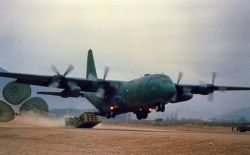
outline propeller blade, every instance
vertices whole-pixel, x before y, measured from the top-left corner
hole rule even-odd
[[[175,101],[173,102],[177,101],[177,94],[170,100],[173,101]]]
[[[57,75],[61,75],[59,71],[58,70],[55,65],[52,65],[51,67],[52,71],[54,71]]]
[[[104,75],[103,79],[105,80],[110,70],[110,68],[106,66],[104,70]]]
[[[96,93],[96,96],[100,98],[104,98],[105,93],[105,89],[101,88],[100,87]]]
[[[212,85],[214,85],[216,77],[217,77],[217,73],[215,72],[213,72],[212,75]]]
[[[74,68],[75,67],[71,64],[70,64],[64,74],[64,76],[67,76]]]
[[[179,72],[178,76],[177,85],[178,85],[181,80],[183,76],[183,72]]]
[[[70,91],[79,91],[80,93],[81,89],[77,84],[77,83],[70,81],[69,81],[67,85],[68,85]]]
[[[54,88],[58,88],[60,86],[60,82],[58,81],[54,82],[53,82],[48,85],[48,87]]]

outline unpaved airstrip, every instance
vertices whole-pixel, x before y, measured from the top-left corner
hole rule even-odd
[[[82,129],[66,128],[61,124],[59,123],[54,126],[52,124],[47,124],[41,120],[31,123],[27,122],[21,123],[19,119],[8,123],[0,123],[0,155],[11,154],[19,155],[20,154],[34,155],[47,154],[57,155],[86,154],[108,155],[111,154],[117,155],[118,154],[130,155],[143,154],[160,154],[210,154],[250,154],[250,133],[232,133],[231,128],[221,127],[205,127],[201,126],[187,125],[176,127],[160,127],[138,125],[140,126],[125,124],[101,124],[92,129]]]

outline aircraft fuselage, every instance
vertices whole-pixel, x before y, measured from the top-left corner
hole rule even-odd
[[[86,93],[85,96],[100,110],[101,114],[106,116],[109,112],[114,111],[116,115],[123,113],[132,112],[137,113],[141,111],[145,111],[150,112],[148,110],[160,105],[164,106],[174,97],[176,93],[176,89],[175,85],[169,77],[165,75],[161,74],[157,74],[153,75],[145,75],[144,77],[130,81],[126,82],[121,82],[115,85],[116,93],[109,96],[99,96],[99,92]]]

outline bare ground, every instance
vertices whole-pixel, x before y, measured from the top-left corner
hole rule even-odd
[[[101,124],[97,128],[91,129],[81,129],[65,128],[57,124],[56,126],[36,123],[22,123],[18,120],[8,123],[0,123],[0,154],[28,154],[32,155],[41,154],[53,154],[57,155],[80,154],[125,154],[123,155],[132,154],[185,154],[250,154],[250,133],[232,133],[231,128],[219,127],[206,127],[189,125],[178,127],[170,127],[158,128],[151,126],[131,126],[126,124],[114,125]]]

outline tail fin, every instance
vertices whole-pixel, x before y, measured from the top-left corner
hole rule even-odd
[[[86,77],[87,79],[96,80],[98,79],[97,76],[96,70],[95,63],[92,50],[90,48],[88,52],[87,63],[87,68]]]

